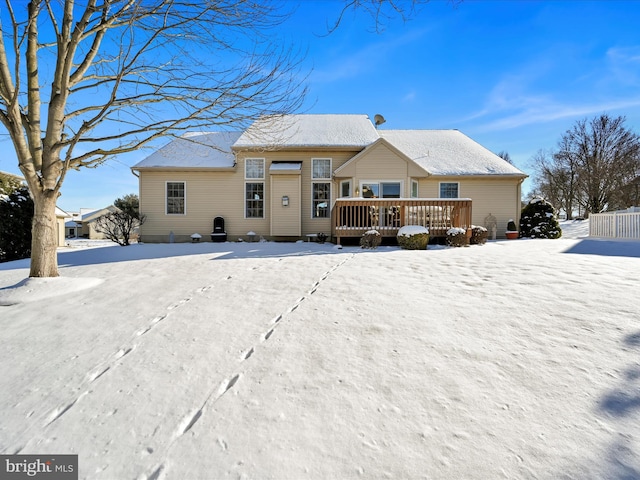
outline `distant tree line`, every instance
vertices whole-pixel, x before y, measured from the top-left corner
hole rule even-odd
[[[565,211],[568,219],[572,219],[575,211],[587,216],[592,213],[622,209],[638,204],[638,183],[640,172],[640,137],[624,125],[626,120],[624,116],[612,117],[606,114],[602,114],[590,120],[585,119],[578,121],[562,135],[555,149],[538,151],[533,160],[536,171],[534,190],[534,194],[542,196],[557,208]]]

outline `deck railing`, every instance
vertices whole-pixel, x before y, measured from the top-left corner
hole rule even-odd
[[[332,233],[339,245],[341,237],[360,237],[368,230],[375,229],[384,237],[396,236],[400,228],[407,225],[417,225],[429,228],[430,236],[434,237],[445,236],[448,229],[454,227],[469,228],[471,224],[472,212],[472,199],[426,199],[422,198],[404,199],[387,199],[343,198],[336,200],[332,213]]]

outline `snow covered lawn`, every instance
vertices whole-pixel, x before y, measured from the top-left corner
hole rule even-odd
[[[408,251],[384,246],[374,251],[309,243],[209,243],[61,249],[61,279],[23,281],[28,274],[26,260],[0,265],[0,452],[79,454],[80,479],[202,479],[235,478],[286,479],[389,478],[472,479],[529,478],[623,479],[640,478],[640,303],[638,299],[640,243],[585,239],[587,224],[566,222],[562,240],[495,241],[479,246]]]

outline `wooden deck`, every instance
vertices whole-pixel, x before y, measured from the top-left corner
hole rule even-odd
[[[336,200],[332,213],[332,234],[339,245],[341,237],[360,237],[368,230],[375,229],[384,237],[395,237],[401,227],[408,225],[416,225],[428,227],[431,237],[441,237],[446,236],[446,231],[452,227],[467,228],[471,227],[472,203],[471,199],[422,199],[418,198],[410,199],[349,198]]]

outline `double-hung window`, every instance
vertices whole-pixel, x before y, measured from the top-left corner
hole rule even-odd
[[[331,158],[314,158],[312,161],[312,218],[328,218],[329,216],[331,197]]]
[[[264,189],[265,167],[265,160],[262,158],[247,158],[245,161],[245,218],[264,218]]]
[[[440,198],[459,198],[459,183],[455,182],[447,183],[449,182],[440,182]]]
[[[186,186],[185,182],[166,182],[166,215],[184,215],[186,212]]]

